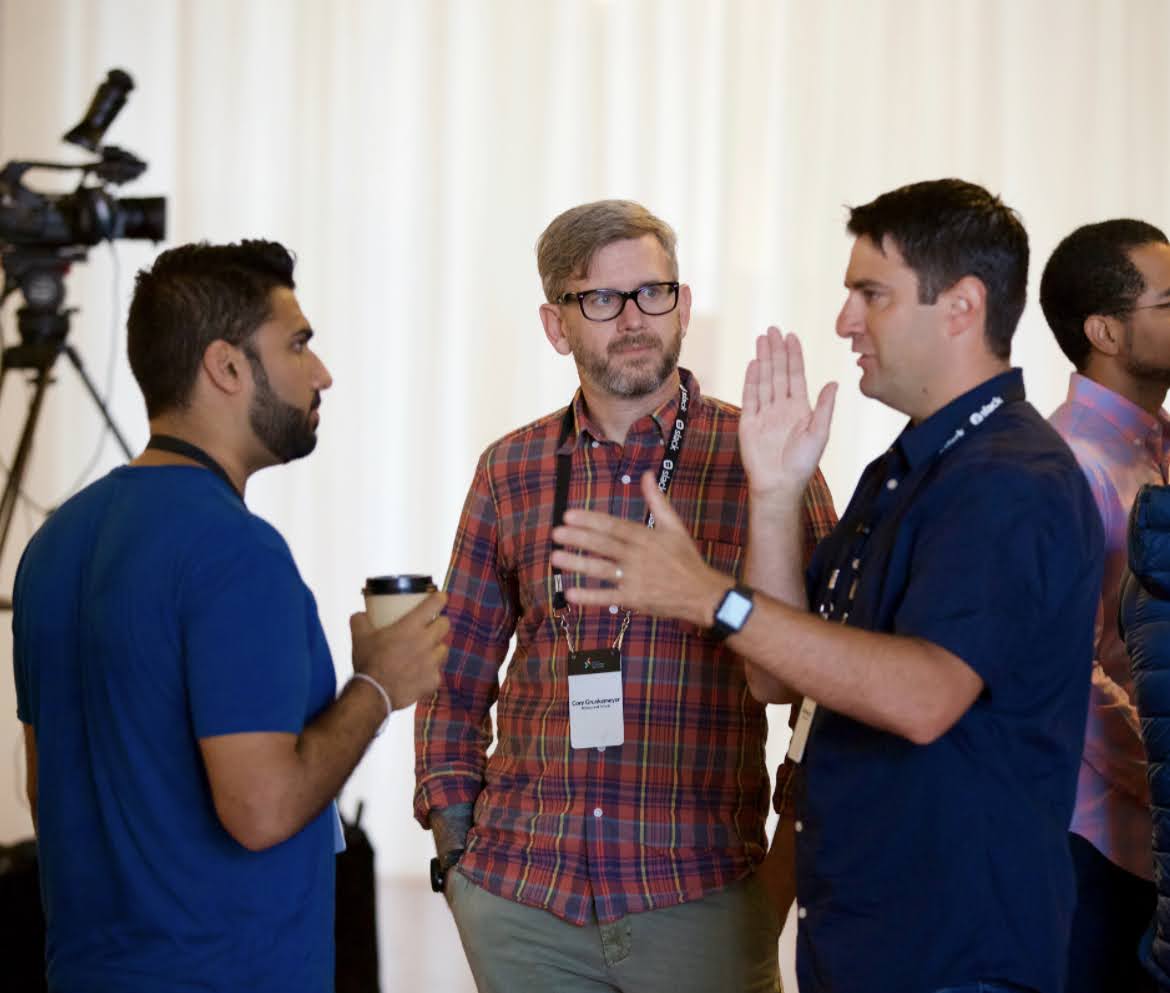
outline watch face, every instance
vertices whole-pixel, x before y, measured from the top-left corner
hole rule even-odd
[[[716,620],[720,623],[735,631],[740,630],[752,608],[752,600],[735,590],[731,590],[725,597],[716,615]]]

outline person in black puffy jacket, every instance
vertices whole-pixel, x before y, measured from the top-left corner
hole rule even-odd
[[[1129,526],[1129,572],[1123,581],[1118,620],[1129,654],[1143,739],[1146,747],[1153,818],[1153,852],[1158,893],[1154,920],[1140,950],[1143,963],[1156,980],[1161,991],[1170,993],[1170,486],[1143,486],[1132,508]]]

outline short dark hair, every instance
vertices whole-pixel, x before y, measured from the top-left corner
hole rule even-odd
[[[1167,237],[1160,229],[1140,220],[1114,219],[1080,227],[1062,240],[1047,262],[1040,283],[1040,299],[1042,310],[1058,344],[1077,370],[1083,370],[1091,353],[1091,345],[1084,332],[1084,322],[1092,315],[1123,317],[1128,316],[1145,286],[1144,279],[1128,254],[1133,248],[1152,243],[1168,244]]]
[[[128,352],[131,368],[143,394],[149,418],[187,405],[206,347],[217,339],[242,347],[271,314],[271,291],[279,286],[294,289],[294,256],[279,243],[262,240],[245,240],[238,243],[214,245],[203,242],[181,246],[162,253],[150,268],[138,272],[128,318]]]
[[[857,237],[867,237],[880,251],[888,235],[918,279],[920,303],[933,304],[941,293],[969,274],[982,280],[987,292],[985,335],[990,351],[999,358],[1009,358],[1012,338],[1025,305],[1029,256],[1028,236],[1017,213],[981,186],[953,178],[911,184],[884,194],[865,205],[851,208],[847,229]]]

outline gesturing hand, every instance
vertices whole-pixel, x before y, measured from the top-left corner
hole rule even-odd
[[[820,391],[815,409],[810,409],[802,352],[798,337],[792,334],[785,336],[774,326],[757,339],[757,356],[748,365],[745,375],[742,410],[738,431],[740,452],[753,498],[765,497],[780,493],[792,495],[802,492],[815,471],[827,442],[837,387],[836,383],[829,383]]]
[[[553,553],[552,564],[565,571],[609,582],[613,588],[568,587],[564,594],[571,603],[603,607],[616,601],[624,607],[660,617],[683,619],[705,628],[713,622],[713,612],[722,594],[735,582],[706,565],[686,527],[657,486],[653,475],[647,471],[641,478],[642,491],[655,520],[655,527],[584,510],[570,510],[565,513],[565,524],[553,530],[554,541],[566,547]],[[567,550],[577,549],[591,554],[586,555]]]

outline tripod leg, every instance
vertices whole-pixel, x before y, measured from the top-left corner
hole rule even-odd
[[[31,451],[33,436],[46,389],[50,381],[51,368],[47,366],[37,370],[35,391],[30,404],[16,453],[0,503],[0,561],[8,537],[12,518]]]
[[[71,345],[65,344],[63,350],[78,373],[90,396],[127,459],[134,458],[130,448],[114,421],[110,413],[84,367],[79,356]]]

